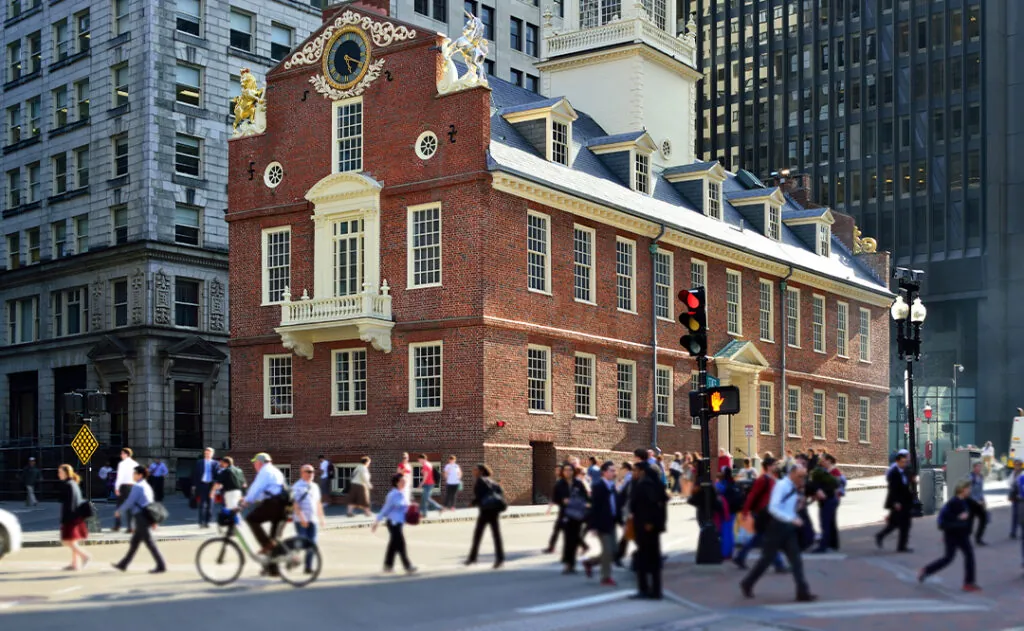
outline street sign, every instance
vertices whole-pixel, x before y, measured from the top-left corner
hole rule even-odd
[[[754,426],[752,425],[745,425],[745,435],[748,439],[749,438],[753,437],[754,431]]]
[[[720,387],[720,380],[716,377],[707,374],[706,380],[708,388]]]
[[[88,465],[99,444],[88,424],[83,424],[72,441],[71,446],[82,465]]]
[[[905,435],[909,435],[909,425],[910,424],[906,423],[904,425],[904,433]]]

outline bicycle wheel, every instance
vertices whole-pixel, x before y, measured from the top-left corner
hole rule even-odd
[[[196,565],[198,572],[203,579],[215,585],[220,586],[230,584],[240,576],[244,565],[245,557],[237,543],[225,537],[207,540],[199,548],[196,554]]]
[[[281,542],[280,547],[284,550],[274,558],[274,562],[277,566],[282,580],[295,587],[302,587],[314,581],[319,575],[322,568],[322,559],[317,545],[305,537],[294,536]]]

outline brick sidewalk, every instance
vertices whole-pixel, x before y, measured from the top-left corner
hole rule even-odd
[[[975,548],[978,583],[984,590],[979,594],[962,593],[963,565],[959,555],[946,570],[921,585],[916,580],[917,570],[943,553],[941,534],[934,515],[914,520],[910,543],[913,554],[895,554],[895,533],[888,538],[884,552],[877,549],[873,539],[881,524],[841,532],[842,554],[804,555],[805,573],[819,602],[807,604],[794,604],[795,588],[791,576],[767,572],[755,588],[755,598],[747,601],[740,592],[739,583],[745,574],[730,562],[720,567],[699,567],[688,563],[666,567],[665,588],[711,614],[735,617],[767,624],[833,631],[861,631],[866,627],[876,631],[903,631],[926,628],[932,631],[969,629],[980,631],[1018,628],[1024,619],[1024,606],[1020,540],[1008,539],[1009,508],[995,508],[986,536],[990,546]]]

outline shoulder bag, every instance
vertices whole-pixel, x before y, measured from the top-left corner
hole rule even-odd
[[[564,516],[575,521],[582,521],[586,518],[587,508],[586,498],[577,488],[573,488],[564,510]]]
[[[150,502],[144,509],[151,522],[155,524],[160,524],[166,521],[169,516],[169,512],[163,504],[158,502]]]
[[[502,488],[497,484],[489,481],[487,484],[489,491],[482,499],[480,503],[480,509],[484,511],[501,513],[508,509],[508,505],[504,496]]]

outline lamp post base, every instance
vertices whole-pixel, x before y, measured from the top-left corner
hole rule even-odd
[[[700,530],[696,555],[696,564],[701,565],[717,565],[722,563],[721,545],[719,539],[717,531],[713,523],[708,522]]]

